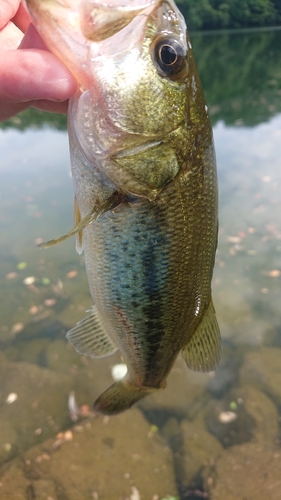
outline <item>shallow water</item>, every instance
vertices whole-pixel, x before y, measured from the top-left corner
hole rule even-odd
[[[167,390],[142,400],[134,409],[109,420],[91,415],[91,403],[111,383],[111,368],[120,361],[119,355],[101,360],[89,360],[77,354],[65,340],[65,332],[84,316],[91,303],[82,256],[76,255],[73,239],[48,250],[36,250],[36,243],[60,235],[72,226],[73,200],[68,154],[67,134],[62,120],[57,131],[50,116],[44,114],[41,123],[36,115],[26,114],[7,123],[0,131],[1,162],[0,167],[0,343],[1,347],[0,420],[0,498],[71,500],[102,499],[158,500],[176,498],[187,500],[202,498],[214,500],[281,499],[280,479],[281,461],[280,437],[281,405],[281,212],[280,208],[281,106],[280,31],[194,36],[193,43],[213,122],[218,165],[220,192],[220,221],[219,244],[213,282],[214,301],[222,334],[222,359],[216,374],[203,375],[190,372],[179,359],[168,380]],[[74,391],[78,406],[84,405],[76,422],[72,421],[67,398]]]

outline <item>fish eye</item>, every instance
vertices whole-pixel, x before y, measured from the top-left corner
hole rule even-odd
[[[173,80],[181,79],[182,77],[186,76],[187,70],[187,65],[186,56],[187,52],[186,48],[180,40],[173,36],[163,36],[157,39],[152,45],[152,56],[157,68],[158,72],[163,76],[167,76]]]

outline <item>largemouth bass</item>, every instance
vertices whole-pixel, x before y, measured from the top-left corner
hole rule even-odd
[[[76,227],[65,236],[49,242],[48,246],[76,233],[78,252],[84,251],[89,285],[94,304],[90,315],[68,332],[67,336],[79,352],[94,357],[109,355],[119,349],[128,368],[127,375],[104,392],[93,405],[96,410],[105,414],[116,414],[128,408],[141,398],[165,386],[167,377],[180,351],[191,370],[212,371],[219,361],[220,336],[211,294],[211,284],[217,241],[217,177],[212,132],[185,22],[173,0],[109,0],[105,3],[97,0],[26,0],[36,27],[46,44],[65,64],[77,79],[80,88],[70,101],[68,117],[70,148],[75,200]]]

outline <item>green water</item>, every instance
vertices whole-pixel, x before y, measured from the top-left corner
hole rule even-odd
[[[0,347],[0,495],[0,499],[93,500],[161,500],[165,498],[227,500],[281,499],[280,479],[281,461],[281,200],[281,30],[226,34],[194,35],[192,40],[214,128],[220,187],[220,222],[219,243],[213,282],[213,295],[222,334],[222,359],[216,374],[197,374],[189,371],[179,359],[169,378],[167,390],[142,401],[133,409],[108,421],[90,414],[92,402],[112,381],[111,368],[121,360],[118,354],[102,360],[89,360],[78,354],[65,340],[65,332],[84,316],[91,303],[82,256],[76,254],[73,239],[49,250],[38,250],[35,243],[58,236],[70,228],[73,222],[73,198],[69,164],[67,135],[64,119],[30,111],[5,123],[0,131]],[[81,415],[76,423],[71,420],[67,400],[73,390],[79,405],[86,404],[86,419]],[[72,429],[71,441],[57,434]]]

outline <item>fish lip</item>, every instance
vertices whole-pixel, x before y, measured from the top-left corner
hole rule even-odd
[[[111,155],[111,158],[114,159],[125,158],[130,156],[134,156],[137,154],[158,146],[162,143],[162,139],[157,141],[153,141],[149,142],[130,148],[123,149]]]

